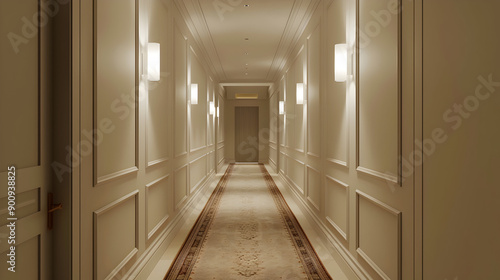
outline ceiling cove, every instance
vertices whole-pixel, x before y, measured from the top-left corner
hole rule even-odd
[[[195,40],[208,60],[210,66],[220,82],[229,83],[269,83],[275,81],[285,64],[321,0],[174,0],[175,3],[192,34]]]

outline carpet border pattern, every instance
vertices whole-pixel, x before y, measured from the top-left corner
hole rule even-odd
[[[203,245],[220,205],[221,198],[235,164],[230,164],[214,191],[189,234],[163,280],[188,280],[200,253]],[[298,221],[289,207],[274,181],[263,164],[259,164],[270,193],[289,233],[292,241],[306,273],[308,279],[320,280],[324,280],[332,279],[324,267],[309,241]]]

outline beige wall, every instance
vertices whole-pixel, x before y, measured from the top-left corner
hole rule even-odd
[[[225,99],[225,115],[224,119],[225,121],[224,125],[225,131],[225,159],[229,162],[235,162],[235,156],[235,107],[244,107],[246,106],[259,107],[259,162],[267,163],[269,158],[269,100],[265,99],[253,100],[247,100]]]
[[[412,53],[404,51],[414,46],[411,36],[399,36],[399,29],[405,34],[411,34],[412,26],[412,6],[408,4],[403,10],[405,21],[399,21],[396,15],[376,34],[372,34],[369,44],[359,46],[359,52],[354,52],[356,41],[356,26],[359,25],[360,34],[375,21],[372,11],[386,10],[391,1],[358,1],[334,0],[321,3],[287,62],[284,70],[275,84],[277,95],[271,95],[270,104],[277,110],[277,102],[285,100],[285,116],[271,115],[278,124],[279,156],[270,155],[270,163],[277,162],[281,176],[311,219],[317,221],[317,230],[324,234],[325,242],[338,249],[331,252],[350,277],[381,279],[411,279],[414,273],[413,224],[413,184],[411,175],[403,181],[399,179],[400,168],[399,155],[411,151],[413,132],[413,89],[411,84],[401,87],[402,81],[411,81],[413,76],[413,65],[402,61],[413,61]],[[334,45],[346,42],[349,46],[348,61],[349,75],[346,82],[334,82]],[[305,83],[305,101],[302,106],[296,102],[296,83]],[[275,148],[271,142],[270,152]]]
[[[184,215],[206,190],[207,185],[212,179],[218,163],[224,160],[222,153],[218,152],[219,135],[223,135],[217,118],[209,113],[209,101],[219,102],[220,88],[203,57],[199,56],[200,51],[175,5],[161,0],[115,1],[95,1],[97,7],[92,8],[92,2],[83,2],[81,9],[82,17],[81,64],[81,131],[89,131],[104,124],[108,130],[104,131],[100,142],[94,142],[94,152],[82,158],[82,183],[80,187],[81,200],[86,202],[77,206],[80,212],[81,247],[79,252],[82,279],[144,278],[156,263],[184,221]],[[157,82],[148,82],[143,63],[147,56],[145,49],[148,42],[161,43],[161,80]],[[191,104],[190,83],[197,83],[199,87],[198,104]],[[92,22],[92,13],[99,10],[97,22]],[[92,244],[98,244],[92,251]]]
[[[496,1],[432,1],[424,0],[423,19],[423,137],[426,143],[426,160],[423,165],[423,204],[424,279],[495,279],[500,277],[500,244],[499,201],[500,195],[499,182],[496,174],[500,168],[500,134],[498,127],[500,120],[499,110],[500,106],[500,70],[498,62],[499,37],[494,35],[498,33],[500,3]],[[441,131],[442,137],[434,136]]]

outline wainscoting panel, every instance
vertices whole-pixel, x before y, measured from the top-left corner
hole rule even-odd
[[[207,146],[207,108],[208,104],[207,99],[207,76],[195,52],[191,49],[190,51],[191,63],[190,67],[191,71],[191,84],[198,84],[198,104],[191,104],[190,109],[191,119],[190,123],[191,127],[190,132],[190,148],[191,152],[199,150]]]
[[[200,184],[206,177],[207,171],[207,155],[204,155],[190,162],[189,166],[190,180],[189,179],[190,185],[190,189],[191,193],[197,189],[197,188]]]
[[[304,193],[305,173],[305,165],[304,163],[293,158],[288,158],[288,167],[287,172],[288,176],[301,193]]]
[[[99,279],[112,278],[123,269],[126,269],[126,265],[135,257],[138,251],[138,196],[139,192],[135,191],[105,206],[94,212],[94,228],[93,232],[94,248],[93,254],[94,270],[94,279]]]
[[[174,105],[175,103],[174,109],[175,113],[174,118],[174,154],[176,158],[187,153],[187,111],[187,93],[188,95],[187,86],[187,45],[186,38],[182,33],[176,23],[174,25],[174,39],[175,43],[174,47],[175,55],[175,70],[174,74],[175,88]]]
[[[312,204],[314,208],[318,211],[320,210],[321,200],[321,176],[320,171],[316,169],[309,166],[307,166],[307,197],[308,201]]]
[[[146,231],[148,240],[153,237],[156,232],[160,229],[169,217],[169,206],[171,199],[167,199],[170,195],[169,184],[170,180],[170,176],[166,175],[146,185],[145,199],[146,207]]]
[[[358,55],[357,92],[358,102],[357,106],[358,122],[357,126],[358,160],[357,166],[362,167],[362,172],[386,179],[382,174],[392,174],[395,178],[399,173],[398,155],[400,155],[401,141],[400,115],[401,99],[401,35],[401,13],[392,14],[388,10],[388,0],[358,0],[358,44],[359,50]],[[391,15],[390,19],[383,28],[373,28],[374,22],[373,11],[385,11]],[[384,71],[380,71],[379,65],[384,65]]]
[[[187,173],[188,165],[185,165],[174,171],[174,201],[175,209],[177,210],[187,197],[188,193],[188,182]]]
[[[148,166],[164,162],[169,156],[169,150],[171,146],[171,141],[170,139],[172,122],[167,120],[171,119],[171,105],[173,101],[171,85],[172,83],[172,73],[169,73],[169,60],[167,46],[170,46],[169,42],[169,38],[165,33],[165,27],[169,22],[168,13],[170,12],[160,3],[153,0],[152,5],[149,30],[149,41],[159,43],[160,45],[160,62],[160,81],[156,82],[149,82],[148,87],[148,108],[146,111],[146,153]]]
[[[357,251],[359,256],[384,279],[401,279],[401,237],[402,213],[382,202],[360,191],[357,191],[357,239]]]
[[[136,36],[136,0],[114,0],[100,1],[94,0],[94,7],[95,15],[94,20],[94,41],[95,45],[94,56],[94,106],[93,129],[99,133],[94,137],[90,136],[95,149],[94,174],[97,184],[131,172],[137,165],[137,142],[138,126],[137,103],[132,101],[137,99],[139,88],[137,82],[137,66],[138,54]],[[123,100],[133,100],[127,102]]]
[[[330,225],[347,241],[348,237],[347,233],[348,227],[348,185],[330,176],[326,176],[326,204],[325,206],[326,218]]]
[[[318,25],[315,30],[310,36],[308,40],[307,57],[308,84],[307,97],[307,151],[309,155],[319,157],[321,149],[321,132],[320,109],[321,105],[320,98],[320,73],[321,67],[320,48],[321,44],[320,37],[320,26]]]

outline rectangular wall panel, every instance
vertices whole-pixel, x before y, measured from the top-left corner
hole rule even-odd
[[[187,188],[187,165],[186,165],[174,171],[174,201],[175,209],[177,210],[178,208],[183,202],[186,198],[188,193]]]
[[[358,84],[357,88],[358,102],[358,165],[363,171],[383,177],[381,174],[392,174],[395,178],[399,172],[398,158],[400,146],[400,80],[400,47],[401,43],[400,29],[400,13],[387,9],[395,5],[388,5],[392,0],[358,0],[358,42],[359,46],[358,59]],[[379,21],[375,20],[373,11],[386,11],[389,16],[383,27]],[[379,71],[382,65],[385,71]]]
[[[320,43],[320,26],[318,25],[315,30],[308,39],[307,55],[308,59],[307,75],[308,79],[307,102],[307,148],[308,154],[319,157],[321,148],[320,144],[321,134],[320,108],[321,104],[320,99],[320,76],[321,72]]]
[[[190,109],[191,116],[190,126],[190,147],[191,151],[195,151],[199,149],[207,146],[207,104],[208,106],[207,97],[207,77],[203,67],[202,66],[195,53],[191,50],[190,54],[191,56],[191,63],[190,67],[191,71],[191,84],[198,84],[198,104],[191,104]]]
[[[307,101],[307,65],[306,58],[307,58],[305,50],[302,50],[299,54],[294,64],[294,69],[295,73],[293,86],[295,94],[297,94],[297,83],[304,83],[303,94],[304,104],[298,104],[297,103],[297,96],[294,97],[295,102],[294,123],[294,135],[293,133],[294,140],[294,144],[292,147],[301,152],[303,152],[305,148],[305,113],[307,112],[304,105]]]
[[[138,92],[136,85],[136,0],[94,0],[94,7],[96,14],[94,21],[95,58],[94,65],[94,130],[100,132],[92,141],[97,151],[95,163],[96,175],[99,182],[136,167],[137,108],[136,99]]]
[[[300,192],[304,193],[304,188],[305,170],[304,166],[305,167],[304,163],[296,160],[297,159],[290,158],[287,162],[288,164],[287,173],[289,177],[293,182],[299,190]]]
[[[192,193],[205,178],[207,173],[207,156],[205,155],[191,162],[189,168],[190,172],[190,189]]]
[[[171,122],[166,120],[171,120],[170,114],[171,98],[171,82],[172,76],[168,72],[169,58],[167,54],[167,48],[170,44],[165,27],[169,24],[168,15],[168,11],[160,1],[152,1],[149,31],[149,41],[159,43],[160,45],[160,82],[148,82],[148,102],[146,130],[147,148],[147,166],[164,161],[169,157]]]
[[[169,186],[170,181],[170,177],[168,175],[158,179],[151,183],[146,186],[146,227],[148,239],[152,237],[158,229],[162,226],[169,216],[170,200],[169,198],[170,194]]]
[[[343,82],[335,82],[334,76],[335,70],[334,64],[335,60],[334,55],[335,44],[346,43],[346,3],[349,1],[333,1],[328,11],[328,30],[326,60],[327,58],[326,68],[327,86],[322,103],[325,103],[325,109],[323,115],[326,120],[324,128],[326,137],[325,153],[327,160],[347,166],[348,152],[348,116],[346,100],[347,95],[346,88],[347,83]]]
[[[175,96],[174,109],[175,113],[174,118],[174,153],[176,157],[187,153],[187,93],[187,44],[185,38],[177,26],[174,27],[174,34],[175,47],[174,45],[175,69],[174,75],[175,81]]]
[[[94,249],[93,253],[94,267],[94,277],[97,279],[103,279],[110,277],[117,273],[137,254],[138,248],[138,211],[137,207],[138,201],[138,190],[117,200],[94,212]]]
[[[357,191],[357,251],[361,258],[365,260],[383,279],[401,279],[401,212],[359,191]]]
[[[309,202],[313,205],[315,209],[319,211],[320,210],[321,200],[321,179],[320,172],[317,170],[309,166],[307,166],[307,197]]]
[[[0,139],[0,170],[5,171],[8,166],[15,165],[17,169],[37,166],[39,162],[39,114],[40,110],[39,97],[40,92],[39,83],[39,34],[37,29],[31,31],[20,19],[28,17],[31,21],[31,16],[38,12],[39,0],[25,0],[23,1],[0,1],[0,34],[3,34],[0,43],[0,125],[3,129]],[[28,39],[22,34],[30,34]],[[20,36],[20,39],[8,36]],[[23,108],[22,113],[17,110]]]
[[[327,220],[344,239],[347,240],[348,220],[348,185],[340,181],[329,176],[326,176],[326,186],[325,193],[326,197],[325,212]]]

